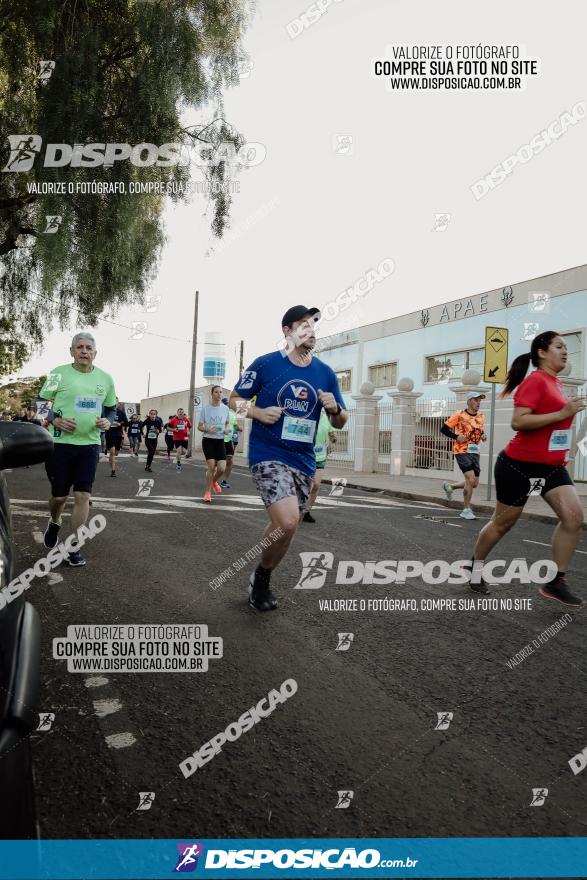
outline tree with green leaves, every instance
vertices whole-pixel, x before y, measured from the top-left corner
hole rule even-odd
[[[0,130],[12,138],[0,144],[0,289],[5,317],[23,341],[38,344],[55,323],[65,327],[72,312],[79,323],[94,324],[100,314],[124,304],[142,303],[154,275],[165,239],[161,215],[166,199],[185,199],[192,168],[185,164],[156,165],[117,160],[108,166],[84,167],[83,161],[46,168],[36,143],[70,145],[79,160],[81,145],[204,145],[214,155],[224,143],[239,151],[244,140],[223,118],[222,88],[236,83],[243,58],[241,40],[249,9],[247,0],[66,0],[53,4],[37,0],[0,0]],[[230,209],[230,193],[220,185],[209,193],[214,234],[222,236]],[[229,170],[224,157],[202,169],[208,182],[225,183]],[[128,193],[130,183],[173,184],[172,195],[155,192]],[[78,186],[92,181],[119,186],[118,192],[77,192]],[[14,170],[20,159],[32,159],[30,170]],[[139,153],[139,161],[150,159],[148,147]],[[199,124],[185,124],[197,115],[202,117]]]
[[[0,318],[0,378],[14,373],[19,370],[29,356],[29,352],[25,344],[17,337],[14,325],[10,321],[5,318]]]

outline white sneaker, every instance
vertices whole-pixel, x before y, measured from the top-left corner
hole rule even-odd
[[[469,520],[475,520],[476,518],[475,514],[473,512],[470,508],[466,508],[458,515],[462,518]]]

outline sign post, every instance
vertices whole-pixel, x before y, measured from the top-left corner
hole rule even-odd
[[[190,420],[192,424],[189,432],[188,441],[188,446],[186,458],[191,458],[193,447],[194,427],[193,423],[194,417],[194,412],[192,404],[195,392],[195,376],[197,343],[198,321],[199,295],[199,291],[195,292],[194,316],[190,373],[189,396],[189,403],[188,414],[191,416]]]
[[[496,397],[496,384],[503,384],[506,380],[508,368],[508,355],[509,333],[508,328],[486,327],[485,334],[484,381],[490,383],[492,387],[491,400],[489,444],[489,454],[487,484],[487,500],[491,500],[494,443]]]

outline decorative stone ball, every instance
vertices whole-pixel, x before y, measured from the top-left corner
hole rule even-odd
[[[361,385],[360,390],[360,395],[373,395],[374,393],[375,387],[373,383],[368,380]]]
[[[413,391],[414,386],[414,382],[411,378],[407,377],[403,377],[398,381],[397,386],[398,390],[402,392],[409,392]]]
[[[470,368],[463,373],[462,382],[463,385],[469,385],[475,386],[479,385],[481,380],[481,376],[479,372]]]

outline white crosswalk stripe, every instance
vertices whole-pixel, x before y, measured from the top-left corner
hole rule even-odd
[[[202,498],[191,495],[151,495],[147,497],[133,496],[128,497],[92,496],[92,511],[96,512],[100,510],[145,515],[158,515],[171,514],[176,510],[205,510],[207,516],[211,510],[222,511],[262,512],[265,508],[260,497],[255,494],[225,492],[220,496],[213,496],[212,504],[205,504]],[[316,498],[316,505],[322,509],[349,508],[387,510],[391,512],[407,509],[429,510],[434,509],[442,510],[444,506],[431,502],[414,501],[407,499],[376,498],[348,494],[343,498],[324,495]],[[45,500],[13,499],[13,513],[17,515],[46,516],[45,512],[41,513],[33,508],[46,504]]]

